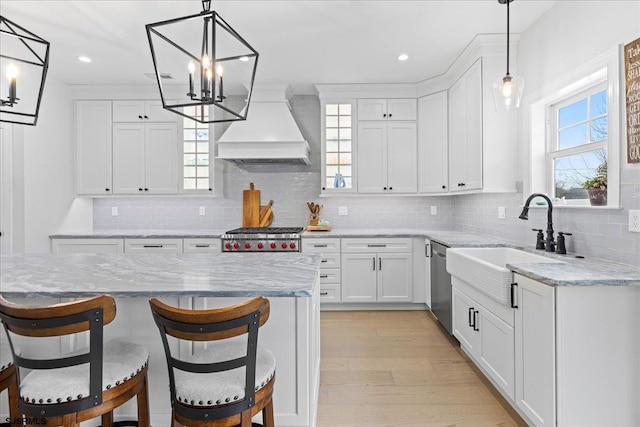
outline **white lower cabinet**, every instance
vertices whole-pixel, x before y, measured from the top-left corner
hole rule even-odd
[[[340,245],[340,238],[303,238],[301,251],[304,253],[320,253],[322,256],[320,270],[320,301],[326,303],[337,303],[341,302],[341,268]]]
[[[403,238],[391,239],[366,239],[354,238],[352,239],[342,239],[342,259],[341,263],[342,275],[342,302],[412,302],[413,296],[412,255],[412,240]]]
[[[86,238],[66,239],[55,238],[51,240],[52,253],[60,254],[67,253],[123,253],[124,249],[123,238],[104,238],[90,239]]]
[[[555,353],[555,307],[554,288],[519,275],[517,279],[517,307],[515,311],[515,327],[516,331],[515,348],[516,386],[515,402],[517,407],[538,426],[552,426],[556,424],[555,403],[556,399],[555,380],[556,376]]]
[[[514,327],[501,318],[504,313],[495,314],[475,299],[478,295],[469,296],[465,291],[472,293],[471,289],[466,289],[457,279],[453,279],[452,298],[453,322],[453,334],[460,341],[461,345],[466,352],[491,380],[494,385],[502,390],[509,398],[513,399],[515,394],[514,349]]]

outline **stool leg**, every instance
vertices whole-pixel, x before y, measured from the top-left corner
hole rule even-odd
[[[9,409],[10,417],[14,420],[22,417],[22,415],[18,405],[18,393],[17,384],[15,381],[8,387],[8,391]]]
[[[62,417],[62,427],[76,427],[77,425],[77,420],[76,413],[71,413],[73,414],[67,414]]]
[[[137,396],[138,422],[138,427],[150,427],[150,413],[148,397],[148,378],[145,372],[145,376],[143,386]]]
[[[111,411],[108,412],[102,415],[102,423],[101,427],[112,427],[113,425],[113,412]]]
[[[251,412],[252,411],[248,410],[241,413],[241,422],[240,427],[252,427],[251,416]]]
[[[273,402],[272,398],[271,398],[263,409],[263,426],[266,427],[275,427],[274,418]]]

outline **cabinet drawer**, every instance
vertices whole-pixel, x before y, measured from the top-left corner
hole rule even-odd
[[[63,253],[123,253],[123,239],[89,239],[80,238],[76,239],[52,239],[52,253],[62,254]]]
[[[412,239],[408,238],[390,238],[380,239],[358,238],[344,238],[341,242],[341,249],[343,253],[374,253],[397,252],[412,252]]]
[[[320,282],[322,285],[327,284],[339,284],[341,275],[340,269],[320,269]]]
[[[185,238],[183,241],[183,247],[184,253],[216,253],[221,251],[220,239],[211,239],[189,238]]]
[[[340,238],[302,238],[302,252],[313,253],[319,253],[340,252]]]
[[[333,303],[337,302],[341,302],[341,292],[339,284],[328,284],[320,286],[320,301],[325,303],[329,302]]]
[[[340,268],[340,262],[341,258],[340,253],[323,253],[320,266],[321,270],[328,269]]]
[[[182,253],[182,239],[165,239],[160,238],[156,239],[125,239],[125,253]]]

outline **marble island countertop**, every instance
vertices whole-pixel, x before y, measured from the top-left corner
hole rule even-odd
[[[209,296],[224,297],[248,297],[260,295],[267,297],[310,297],[318,281],[321,256],[317,254],[288,253],[284,254],[245,253],[219,254],[13,254],[0,256],[0,293],[8,297],[36,297],[49,296],[78,298],[108,293],[115,297]]]

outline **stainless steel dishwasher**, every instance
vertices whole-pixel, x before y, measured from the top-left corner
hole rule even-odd
[[[431,245],[432,250],[431,255],[431,294],[432,312],[448,332],[452,335],[452,295],[451,276],[446,269],[446,253],[447,247],[432,240]]]

